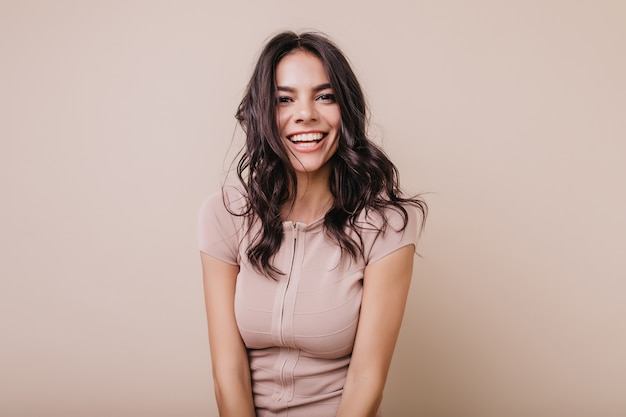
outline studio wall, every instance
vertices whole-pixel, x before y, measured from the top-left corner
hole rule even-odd
[[[619,1],[351,1],[84,1],[0,1],[0,312],[0,415],[9,417],[218,416],[213,396],[196,231],[198,206],[225,181],[242,140],[233,115],[263,42],[279,30],[317,29],[330,35],[348,55],[365,89],[372,113],[371,133],[401,170],[401,185],[410,193],[423,193],[431,211],[420,242],[408,305],[382,407],[388,417],[616,417],[626,415],[626,219],[626,25],[626,3]]]

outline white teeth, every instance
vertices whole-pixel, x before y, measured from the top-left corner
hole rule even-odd
[[[318,141],[322,139],[324,135],[322,134],[324,133],[303,133],[305,134],[300,134],[291,136],[289,139],[293,142],[303,142]]]
[[[317,142],[311,141],[313,142],[299,142],[296,144],[297,148],[302,149],[308,148],[312,148],[316,146],[318,142]]]

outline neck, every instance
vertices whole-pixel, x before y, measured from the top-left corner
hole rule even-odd
[[[290,203],[283,208],[283,219],[290,221],[297,221],[309,224],[324,216],[332,205],[333,198],[328,181],[329,176],[310,176],[304,177],[298,174],[297,183],[296,197],[292,207]]]

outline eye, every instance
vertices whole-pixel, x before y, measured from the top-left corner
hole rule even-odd
[[[317,97],[316,100],[333,103],[336,101],[335,98],[334,94],[328,93],[324,93],[326,94],[322,94]]]
[[[277,102],[278,104],[289,103],[293,101],[294,100],[290,97],[286,96],[278,96],[277,98]]]

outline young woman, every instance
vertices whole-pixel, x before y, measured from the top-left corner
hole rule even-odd
[[[416,239],[427,209],[423,200],[404,196],[400,191],[397,169],[382,151],[366,137],[367,110],[362,90],[343,53],[321,34],[283,32],[272,38],[263,49],[236,116],[246,134],[246,143],[237,166],[241,187],[227,188],[206,200],[201,209],[199,235],[215,393],[221,417],[378,417],[382,394],[403,314],[412,271]]]

